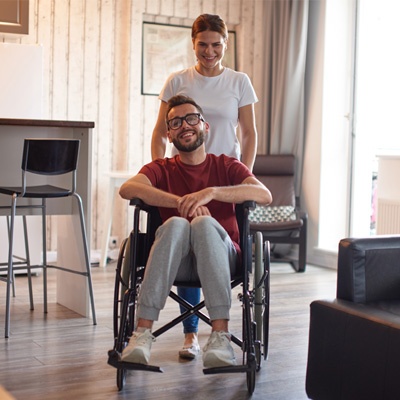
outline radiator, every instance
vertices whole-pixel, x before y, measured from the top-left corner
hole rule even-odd
[[[378,235],[391,234],[400,234],[400,200],[392,200],[378,199],[377,218],[377,227],[376,232]]]

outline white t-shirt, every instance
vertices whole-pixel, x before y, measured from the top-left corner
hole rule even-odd
[[[258,100],[248,75],[244,73],[225,68],[220,75],[213,77],[207,77],[199,74],[194,66],[187,69],[173,73],[168,78],[159,96],[160,100],[167,102],[172,96],[180,94],[188,96],[201,106],[204,112],[205,119],[210,125],[209,133],[206,137],[205,143],[207,152],[217,155],[224,154],[240,159],[240,145],[236,133],[236,129],[238,125],[238,108],[257,102]]]

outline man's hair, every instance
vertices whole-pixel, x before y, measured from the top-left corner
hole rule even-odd
[[[168,121],[168,116],[171,109],[177,106],[185,104],[190,104],[197,108],[197,109],[203,116],[203,111],[201,107],[191,98],[187,96],[183,95],[175,95],[169,99],[167,105],[167,109],[165,117],[165,120]]]
[[[197,17],[192,26],[192,31],[191,35],[193,40],[196,39],[197,34],[206,31],[213,31],[219,33],[224,39],[226,43],[228,39],[228,29],[225,23],[222,18],[218,15],[208,14],[203,14]]]

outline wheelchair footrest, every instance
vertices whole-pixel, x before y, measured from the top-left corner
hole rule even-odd
[[[203,373],[206,374],[230,373],[238,373],[249,372],[253,370],[252,366],[246,365],[236,365],[234,366],[227,366],[219,367],[207,368],[203,369]]]
[[[163,371],[160,367],[156,366],[133,363],[122,361],[120,360],[118,352],[115,350],[109,350],[108,354],[109,356],[108,360],[108,364],[118,369],[135,370],[140,370],[152,372],[158,372],[162,373]]]

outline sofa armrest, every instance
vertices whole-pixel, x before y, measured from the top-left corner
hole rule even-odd
[[[343,300],[318,300],[312,302],[310,306],[310,324],[308,358],[306,381],[306,391],[309,398],[316,400],[353,400],[400,399],[400,382],[398,378],[400,367],[400,316],[389,313],[385,310],[381,311],[372,306],[354,303]]]
[[[392,235],[390,236],[378,236],[366,238],[354,238],[342,239],[339,244],[337,284],[337,298],[347,300],[358,303],[364,303],[385,300],[393,300],[400,299],[400,235]]]

